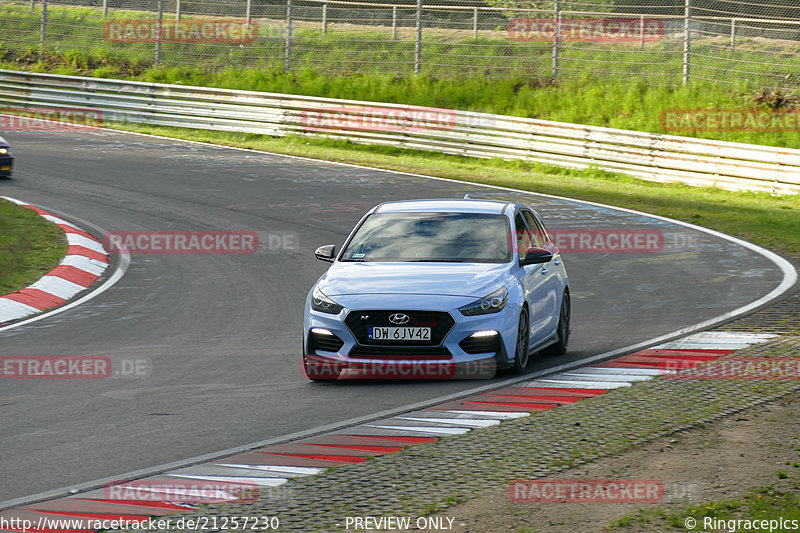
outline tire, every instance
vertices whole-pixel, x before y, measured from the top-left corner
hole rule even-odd
[[[510,368],[513,373],[522,373],[528,365],[529,359],[528,349],[529,347],[530,323],[528,309],[523,306],[520,315],[518,326],[518,332],[515,347],[515,352],[514,359]]]
[[[569,292],[565,291],[563,295],[562,300],[557,331],[558,341],[543,350],[543,354],[557,356],[567,354],[570,331],[571,309],[571,302]]]

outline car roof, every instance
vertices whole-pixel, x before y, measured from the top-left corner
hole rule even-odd
[[[422,212],[447,212],[470,213],[502,214],[507,207],[514,204],[507,202],[490,200],[470,199],[424,199],[422,200],[415,200],[388,202],[381,204],[374,209],[374,213]]]

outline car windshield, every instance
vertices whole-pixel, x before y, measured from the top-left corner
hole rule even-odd
[[[509,244],[509,225],[506,217],[502,215],[467,213],[381,213],[370,215],[359,228],[342,255],[342,261],[399,262],[446,262],[501,263],[510,261],[512,256]]]

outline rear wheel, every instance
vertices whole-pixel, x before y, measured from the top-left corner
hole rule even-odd
[[[515,373],[521,373],[526,369],[529,359],[528,353],[529,335],[529,316],[527,307],[523,307],[520,313],[516,343],[515,348],[515,354],[511,369]]]
[[[571,305],[569,292],[565,291],[563,295],[562,300],[557,331],[558,341],[546,348],[543,352],[547,355],[562,355],[567,352],[570,333]]]

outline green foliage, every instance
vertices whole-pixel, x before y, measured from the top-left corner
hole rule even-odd
[[[531,9],[553,12],[555,5],[554,0],[487,0],[487,4],[494,7],[508,8],[507,16],[521,16],[520,12],[516,12],[510,10]],[[609,12],[613,10],[615,4],[614,0],[593,0],[588,6],[586,0],[561,0],[558,8],[562,11],[588,11]],[[531,18],[538,18],[542,15],[534,14]]]

